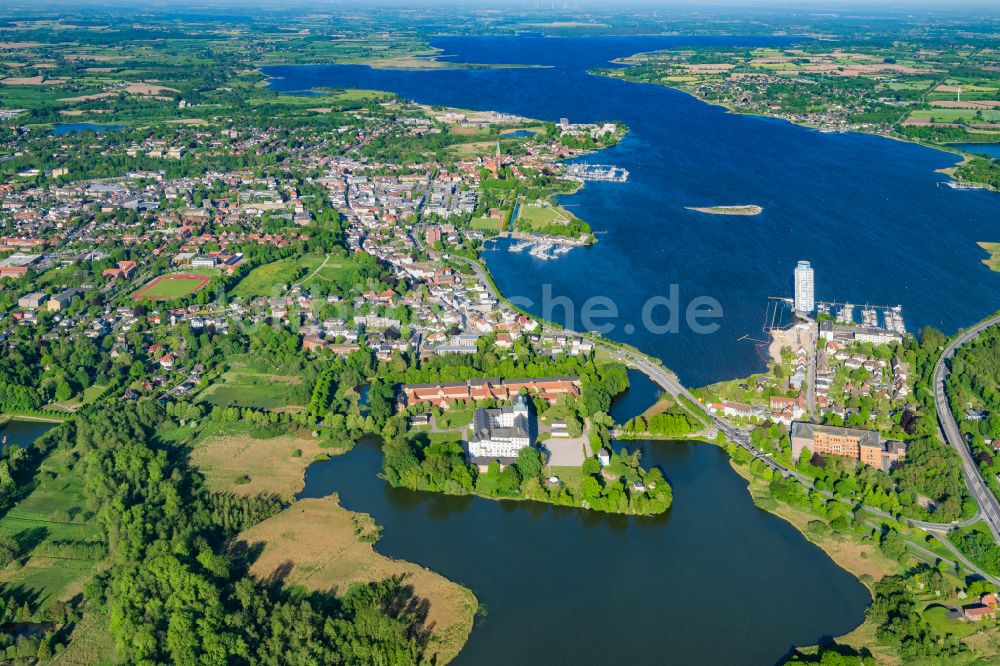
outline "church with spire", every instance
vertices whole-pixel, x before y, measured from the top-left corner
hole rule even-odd
[[[496,145],[495,155],[491,158],[487,160],[485,165],[494,177],[498,177],[501,169],[504,165],[501,154],[500,147],[500,143],[498,138]]]

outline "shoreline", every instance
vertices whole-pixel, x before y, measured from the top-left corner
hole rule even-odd
[[[741,111],[724,102],[705,99],[694,92],[680,87],[665,84],[634,80],[626,77],[613,76],[609,74],[591,70],[588,74],[622,81],[630,83],[658,86],[683,93],[707,105],[719,107],[732,114],[786,122],[792,125],[810,129],[824,133],[857,134],[883,138],[956,155],[963,158],[953,166],[934,170],[935,173],[941,173],[957,183],[980,185],[985,191],[1000,192],[996,189],[983,184],[956,178],[955,171],[969,162],[974,156],[967,152],[953,147],[949,144],[935,144],[926,141],[888,133],[848,129],[844,130],[830,129],[804,122],[799,122],[778,116]],[[1000,145],[999,141],[983,145]]]
[[[526,312],[522,309],[512,305],[509,300],[500,290],[481,252],[473,259],[463,257],[455,259],[467,262],[481,272],[489,286],[496,294],[502,302],[515,311],[527,314],[537,321],[545,328],[552,330],[564,330],[563,326]],[[790,517],[781,514],[780,510],[773,511],[765,509],[761,509],[791,524],[800,533],[803,538],[822,550],[836,565],[856,579],[868,589],[870,594],[871,586],[860,578],[861,574],[857,573],[836,557],[835,553],[809,538],[805,533]],[[636,354],[656,365],[666,368],[661,359],[646,353],[631,345],[595,336],[589,333],[578,333],[584,338],[597,339],[608,345],[631,350]],[[722,104],[715,104],[699,98],[690,92],[677,88],[673,88],[698,99],[704,103],[723,107],[732,113],[739,113]],[[633,438],[615,437],[616,440],[628,441],[630,439],[638,440],[645,439],[649,440],[658,439],[654,437],[641,437],[637,436]],[[529,498],[499,498],[487,497],[473,493],[469,494],[486,499],[512,499],[516,501],[523,501]],[[714,444],[703,437],[691,437],[690,439],[701,443]],[[729,458],[730,466],[739,474],[747,478],[733,462],[732,458]],[[786,119],[760,115],[761,118],[770,118],[776,120],[784,120]],[[747,484],[747,490],[753,502],[750,483]],[[792,124],[800,124],[790,121],[786,121]],[[675,440],[684,438],[672,437]],[[742,114],[746,115],[758,115],[756,114]],[[553,504],[550,502],[543,502],[547,504]],[[624,514],[628,516],[637,514]],[[580,187],[585,186],[581,182]],[[862,626],[863,622],[857,626]],[[669,88],[672,86],[663,86]]]
[[[61,424],[72,416],[72,414],[67,414],[66,418],[61,418],[53,416],[40,416],[5,413],[0,415],[0,426],[6,425],[12,423],[18,422],[41,423]]]
[[[457,620],[436,632],[431,627],[428,653],[442,664],[452,661],[464,648],[474,627],[481,606],[473,590],[416,562],[392,557],[377,549],[377,532],[381,529],[370,514],[343,507],[338,491],[319,499],[299,498],[306,485],[306,474],[312,465],[329,461],[352,452],[358,441],[349,446],[325,449],[313,456],[294,457],[298,473],[284,508],[273,516],[242,531],[234,537],[234,542],[262,544],[262,559],[272,542],[282,554],[279,560],[293,563],[289,575],[298,574],[302,579],[297,582],[307,589],[325,590],[332,582],[339,598],[353,580],[341,570],[326,572],[327,558],[311,561],[308,554],[297,560],[281,548],[284,539],[296,534],[296,528],[308,527],[308,519],[318,520],[324,525],[343,523],[345,516],[354,527],[354,544],[342,528],[339,540],[332,530],[307,530],[299,535],[304,541],[322,531],[320,538],[332,539],[333,543],[324,543],[319,553],[353,548],[359,552],[357,560],[367,563],[365,567],[353,573],[354,577],[367,578],[369,574],[383,570],[394,575],[405,575],[412,586],[416,584],[417,592],[430,590],[430,595],[420,597],[432,605],[443,604],[447,613],[461,614]],[[370,542],[358,532],[360,524],[376,537]],[[267,561],[260,559],[258,574],[265,578]],[[242,494],[238,485],[227,488],[230,493]],[[294,543],[284,545],[294,551]],[[206,471],[195,465],[204,477]],[[282,528],[274,531],[275,525]]]

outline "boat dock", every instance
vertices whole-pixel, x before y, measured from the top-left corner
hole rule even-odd
[[[581,182],[590,181],[618,182],[622,183],[626,182],[629,176],[628,170],[613,165],[591,164],[570,164],[565,167],[564,175],[569,178],[581,181]]]
[[[533,257],[544,260],[557,258],[578,247],[583,247],[587,245],[586,238],[572,238],[516,232],[501,233],[495,238],[510,238],[516,240],[507,247],[507,251],[513,253],[520,253],[526,250]]]
[[[817,302],[817,309],[818,313],[827,314],[836,309],[836,323],[847,325],[857,325],[854,315],[855,308],[861,308],[861,326],[869,328],[882,328],[905,335],[906,331],[902,313],[902,306],[874,305],[866,304],[862,306],[850,303],[828,302]],[[880,326],[879,316],[880,312],[882,322]]]

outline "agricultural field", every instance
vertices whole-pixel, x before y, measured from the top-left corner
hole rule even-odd
[[[328,112],[334,108],[338,108],[346,104],[350,104],[387,101],[393,98],[393,94],[381,91],[361,89],[350,89],[341,91],[325,92],[315,95],[294,95],[288,94],[262,95],[250,98],[247,102],[254,107],[269,106],[288,106]]]
[[[18,594],[32,598],[32,604],[44,603],[49,600],[64,600],[81,592],[83,583],[92,575],[96,560],[94,554],[56,550],[58,544],[94,544],[102,541],[102,532],[93,514],[85,505],[82,475],[65,473],[65,462],[70,452],[56,451],[43,463],[38,482],[27,495],[8,511],[0,520],[0,534],[14,538],[19,545],[22,565],[8,567],[0,571],[0,585],[7,589],[18,588]]]
[[[952,123],[963,122],[967,124],[987,124],[1000,123],[1000,110],[994,109],[950,108],[934,108],[930,109],[915,110],[911,113],[910,118],[927,118],[934,122],[943,122]]]
[[[195,273],[178,273],[155,278],[142,288],[133,294],[133,298],[138,301],[146,300],[153,301],[166,301],[175,300],[194,293],[205,287],[211,280],[211,276]]]
[[[275,374],[259,372],[235,361],[224,373],[199,395],[199,399],[213,405],[224,407],[238,406],[271,411],[302,411],[309,397],[309,387],[303,387],[302,378],[293,375]]]

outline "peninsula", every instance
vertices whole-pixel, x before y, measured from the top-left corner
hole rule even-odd
[[[996,242],[979,242],[978,245],[989,254],[989,257],[982,260],[982,263],[990,268],[990,270],[1000,272],[1000,243]]]
[[[966,158],[949,174],[960,182],[977,184],[994,189],[1000,188],[1000,161],[976,154],[972,146],[1000,143],[1000,88],[994,50],[955,42],[941,26],[921,35],[882,44],[854,25],[840,37],[820,40],[796,40],[785,46],[750,47],[727,45],[710,45],[651,51],[616,60],[617,67],[593,69],[592,74],[671,87],[688,93],[703,101],[727,107],[731,112],[780,118],[827,132],[866,132],[958,152]]]

